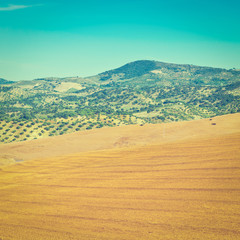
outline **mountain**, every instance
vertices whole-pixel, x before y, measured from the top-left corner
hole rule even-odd
[[[104,72],[88,78],[71,77],[67,78],[40,78],[30,81],[21,81],[10,84],[0,84],[0,141],[4,143],[9,142],[19,141],[58,135],[95,128],[101,128],[105,126],[114,126],[134,124],[156,123],[191,120],[206,118],[233,113],[240,112],[240,71],[181,64],[175,64],[144,60],[129,63],[119,68]]]
[[[97,77],[99,81],[116,81],[120,80],[124,81],[128,80],[132,80],[143,83],[147,81],[153,81],[158,83],[156,84],[166,84],[166,82],[171,85],[182,84],[199,84],[218,85],[222,85],[232,82],[239,81],[240,77],[240,71],[234,70],[228,70],[220,68],[205,67],[183,64],[176,64],[160,62],[156,61],[144,60],[139,61],[131,62],[119,68],[101,73]]]
[[[134,77],[138,77],[150,72],[151,71],[156,69],[157,67],[157,62],[153,61],[143,60],[139,60],[141,61],[137,61],[129,63],[119,68],[101,73],[102,74],[99,74],[101,82],[102,81],[104,81],[109,80],[114,78],[114,76],[118,76],[120,80],[121,79],[129,79]]]

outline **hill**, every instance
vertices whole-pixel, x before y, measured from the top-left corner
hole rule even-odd
[[[0,142],[5,143],[30,140],[52,136],[67,134],[73,132],[108,127],[136,124],[157,123],[193,120],[240,112],[240,71],[234,70],[167,63],[143,60],[129,63],[119,68],[105,72],[95,76],[86,78],[73,77],[67,78],[41,78],[30,81],[22,81],[10,84],[4,84],[0,86]]]
[[[4,85],[2,84],[6,85],[4,84],[10,84],[15,83],[13,81],[9,81],[2,78],[0,78],[0,85]]]
[[[53,138],[53,143],[49,145],[49,149],[55,150],[54,154],[45,151],[49,142],[45,145],[41,139],[23,143],[12,143],[1,146],[1,154],[4,147],[16,152],[25,159],[27,148],[30,155],[39,159],[19,162],[0,168],[0,238],[12,240],[27,239],[49,240],[56,239],[96,239],[100,240],[107,239],[112,240],[167,239],[190,240],[213,239],[224,240],[228,239],[237,240],[240,234],[239,223],[239,205],[240,201],[239,174],[240,113],[213,118],[188,122],[163,124],[159,125],[131,126],[93,130],[88,132],[76,133]],[[79,153],[76,146],[63,155],[62,146],[56,147],[61,141],[68,148],[71,143],[75,145],[78,139]],[[103,137],[102,145],[95,146],[93,139]],[[93,143],[91,147],[87,149],[87,144],[90,139]],[[56,156],[57,151],[61,156]],[[120,134],[118,139],[116,133]],[[105,140],[109,141],[104,145]]]
[[[186,139],[200,139],[235,133],[240,131],[240,113],[235,114],[220,116],[214,118],[191,121],[177,122],[158,124],[147,124],[143,126],[135,125],[112,127],[114,128],[107,128],[95,129],[87,131],[80,131],[60,136],[56,136],[48,138],[40,139],[29,141],[12,143],[0,145],[0,159],[9,159],[11,163],[18,161],[55,157],[82,152],[129,147],[146,145],[158,143],[172,143]]]
[[[226,84],[229,81],[234,82],[239,80],[240,72],[236,70],[228,70],[220,68],[204,67],[192,65],[184,64],[178,64],[166,63],[157,61],[143,60],[132,62],[119,68],[101,73],[97,76],[100,81],[106,81],[127,80],[132,79],[133,82],[137,81],[142,84],[147,83],[144,81],[155,81],[158,85],[162,85],[164,86],[167,81],[167,85],[190,84],[204,85],[204,84],[217,86],[216,85]]]

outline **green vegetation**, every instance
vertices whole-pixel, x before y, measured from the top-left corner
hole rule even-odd
[[[17,141],[30,140],[50,136],[60,135],[77,131],[87,130],[109,126],[115,126],[133,124],[156,123],[189,120],[212,117],[218,115],[240,112],[240,71],[183,65],[170,64],[152,61],[138,61],[125,65],[120,68],[103,73],[93,77],[83,79],[79,78],[66,78],[62,79],[54,78],[39,79],[31,81],[25,81],[13,83],[5,81],[0,86],[0,142],[5,143]]]

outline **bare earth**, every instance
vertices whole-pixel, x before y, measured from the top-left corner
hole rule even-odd
[[[21,143],[0,145],[0,160],[2,164],[0,171],[0,240],[37,240],[72,239],[76,240],[101,239],[119,240],[146,239],[181,240],[199,239],[238,240],[240,235],[240,114],[233,114],[204,120],[157,125],[133,126],[100,129]],[[21,162],[13,161],[26,160]]]

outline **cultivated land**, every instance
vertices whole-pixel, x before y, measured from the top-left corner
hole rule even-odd
[[[115,127],[74,133],[61,136],[18,143],[5,144],[0,146],[2,165],[0,172],[0,239],[6,240],[59,239],[130,239],[171,239],[185,240],[189,239],[238,240],[240,233],[240,113],[222,116],[211,119],[154,125]]]

